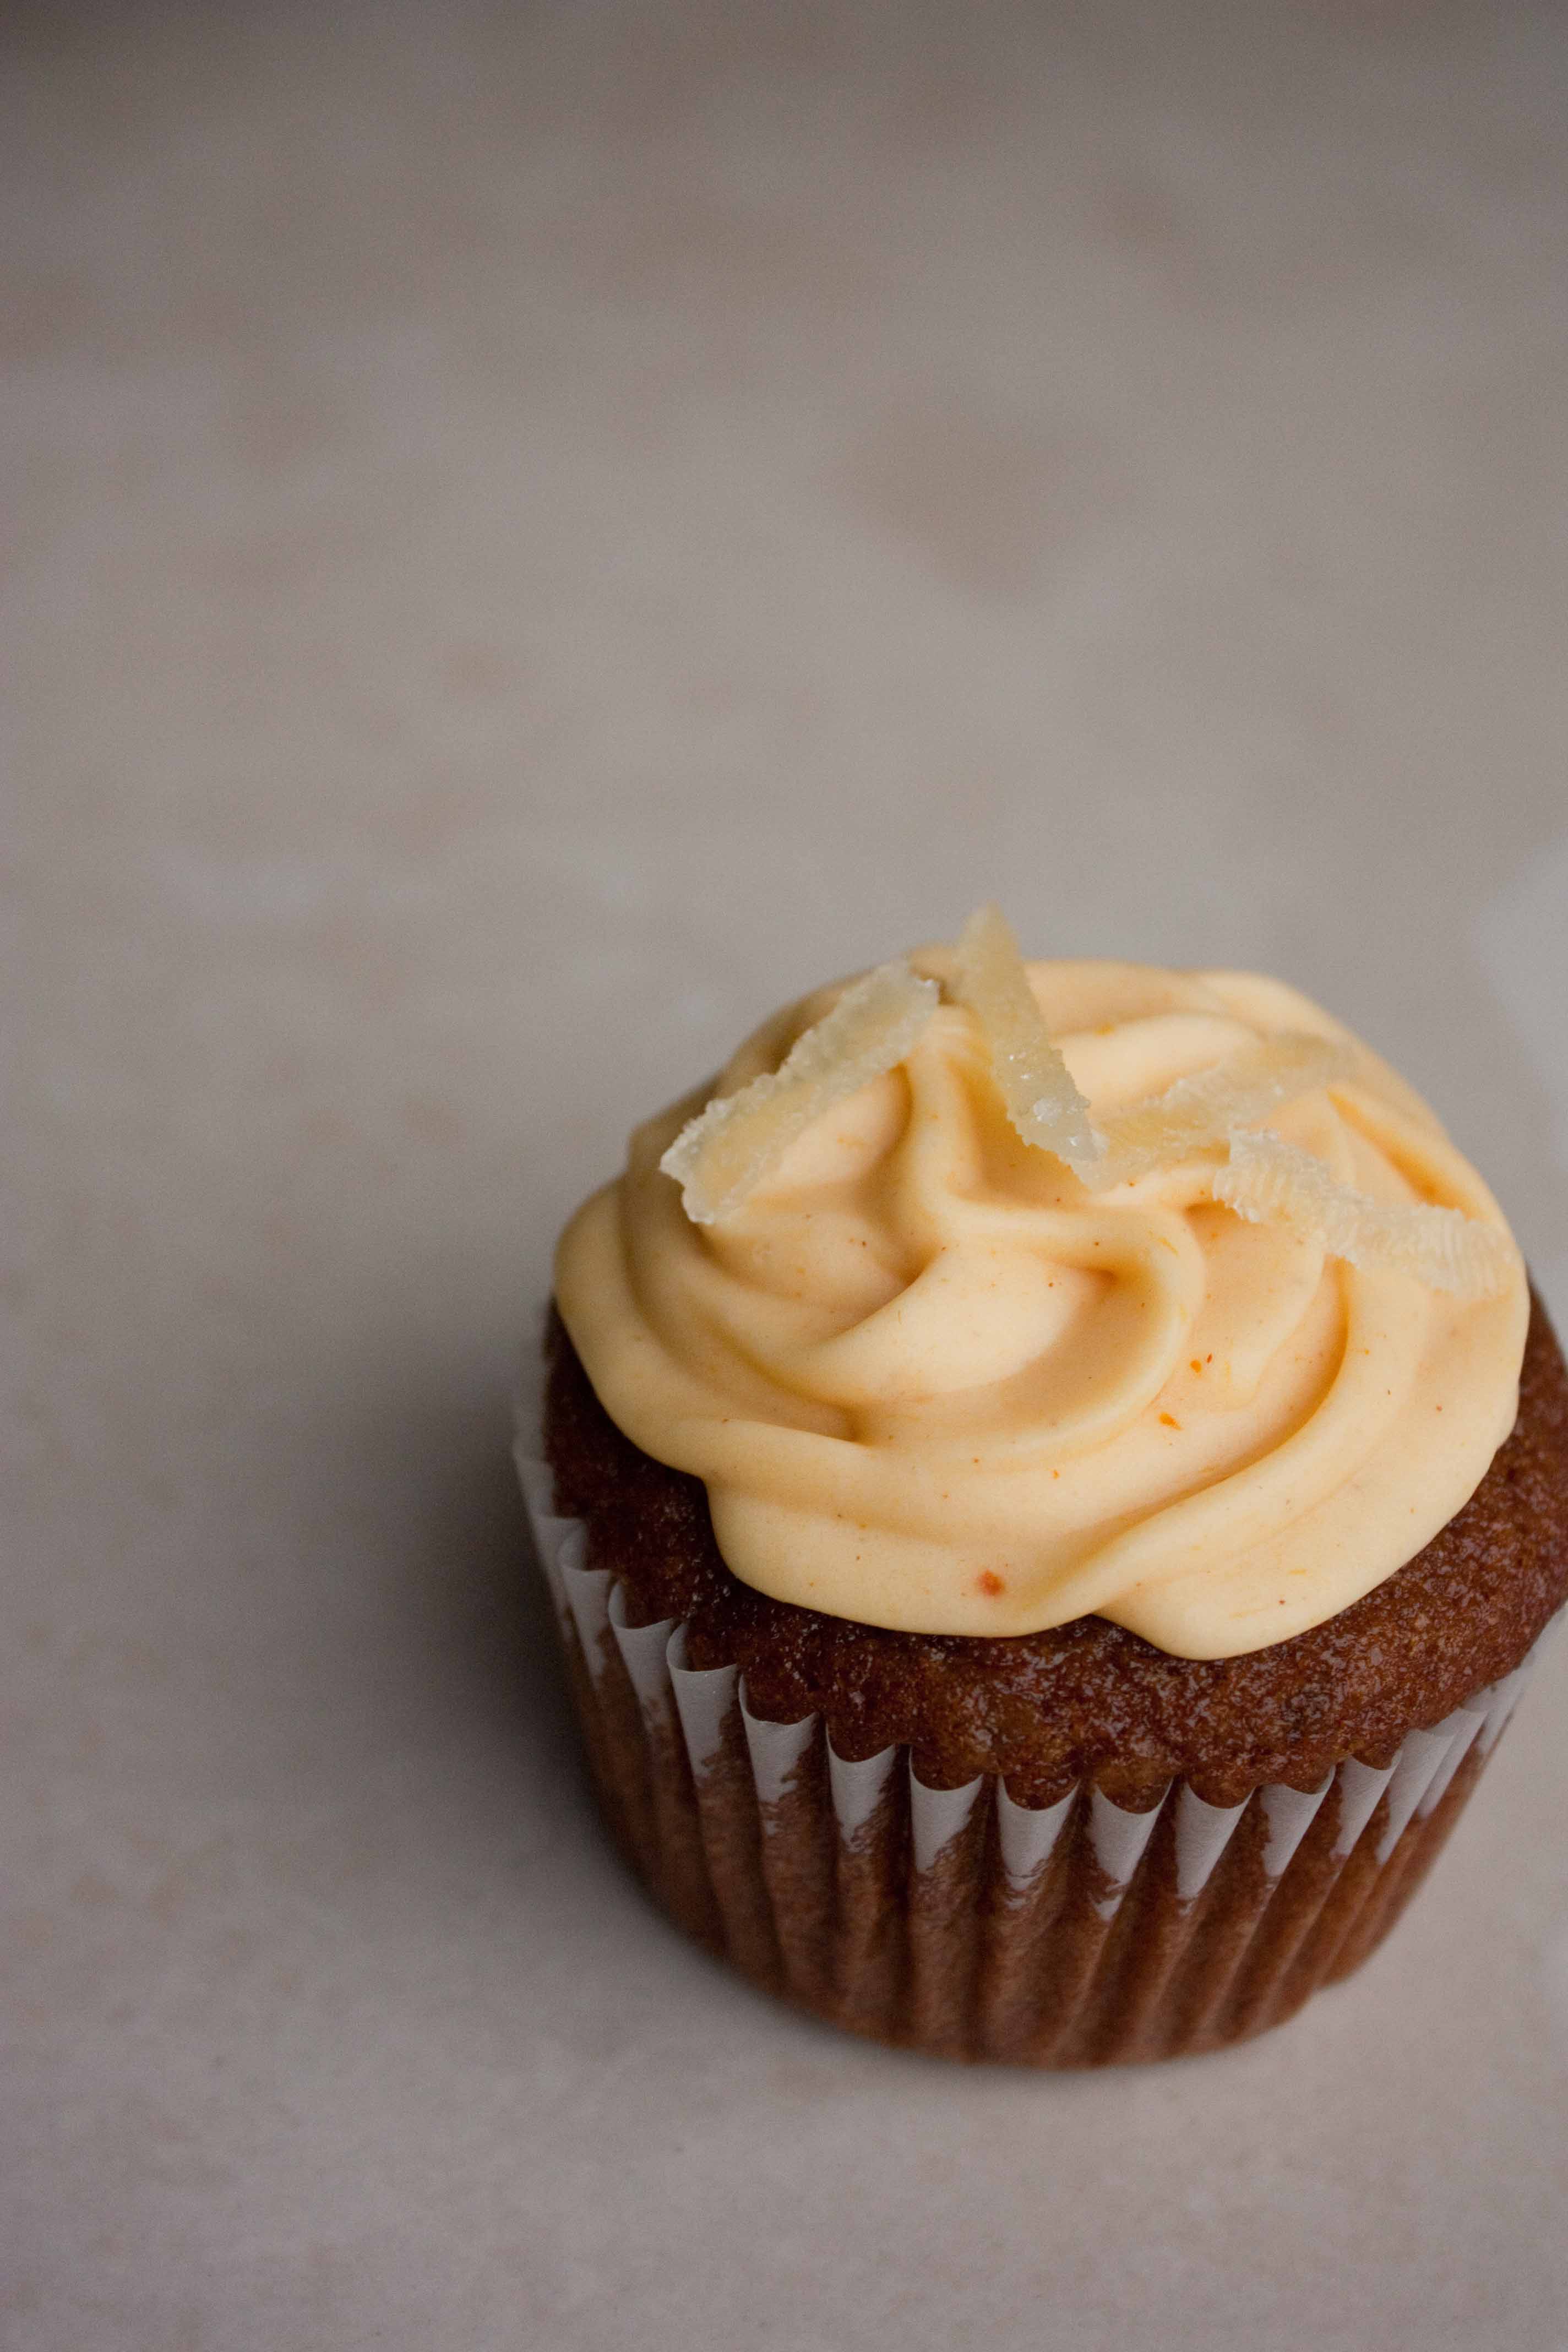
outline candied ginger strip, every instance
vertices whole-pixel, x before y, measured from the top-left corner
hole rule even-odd
[[[1244,1047],[1223,1062],[1178,1080],[1160,1094],[1144,1098],[1102,1122],[1107,1152],[1089,1180],[1096,1190],[1168,1168],[1197,1150],[1225,1143],[1234,1130],[1254,1127],[1287,1101],[1353,1075],[1357,1058],[1347,1045],[1308,1033],[1282,1032]]]
[[[801,1034],[777,1071],[760,1076],[732,1096],[714,1099],[685,1127],[660,1160],[660,1170],[681,1183],[685,1213],[697,1224],[719,1223],[734,1212],[812,1121],[905,1058],[934,1013],[941,994],[936,982],[917,977],[901,959],[883,964],[847,989],[825,1017]]]
[[[1213,1197],[1251,1222],[1282,1224],[1335,1255],[1362,1265],[1405,1273],[1432,1288],[1469,1299],[1499,1295],[1507,1287],[1517,1264],[1511,1243],[1500,1230],[1457,1209],[1414,1203],[1384,1203],[1335,1180],[1319,1159],[1273,1134],[1237,1132],[1230,1138],[1230,1160],[1215,1176]]]
[[[1052,1151],[1082,1177],[1099,1161],[1104,1147],[1090,1119],[1089,1104],[1076,1086],[1058,1049],[1053,1045],[1033,993],[1015,936],[999,908],[988,904],[971,915],[957,943],[955,995],[978,1017],[990,1048],[994,1070],[1011,1123],[1025,1142]]]

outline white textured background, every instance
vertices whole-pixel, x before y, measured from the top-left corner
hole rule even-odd
[[[1031,950],[1263,964],[1317,992],[1410,1072],[1496,1183],[1559,1310],[1568,1310],[1568,18],[1552,6],[665,5],[126,5],[10,12],[0,145],[7,582],[5,1536],[8,1925],[0,2338],[8,2352],[906,2352],[1000,2348],[1561,2352],[1567,2344],[1568,1657],[1547,1669],[1424,1903],[1367,1972],[1271,2042],[1189,2066],[1068,2082],[956,2073],[858,2047],[762,2003],[681,1947],[624,1881],[590,1822],[505,1467],[506,1391],[556,1226],[642,1113],[704,1071],[776,1000],[1004,899]]]

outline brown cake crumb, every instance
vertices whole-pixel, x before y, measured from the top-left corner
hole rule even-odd
[[[1043,1806],[1088,1776],[1123,1805],[1152,1801],[1173,1776],[1185,1776],[1211,1803],[1236,1803],[1261,1780],[1310,1788],[1347,1755],[1386,1763],[1409,1729],[1433,1724],[1517,1664],[1568,1593],[1568,1372],[1543,1307],[1533,1295],[1516,1424],[1468,1504],[1401,1570],[1326,1622],[1262,1651],[1212,1662],[1174,1658],[1106,1620],[1089,1616],[1038,1633],[997,1639],[889,1632],[771,1600],[738,1580],[718,1553],[702,1482],[655,1462],[624,1436],[605,1413],[553,1307],[549,1320],[545,1443],[560,1509],[587,1522],[589,1563],[623,1580],[633,1622],[684,1618],[692,1665],[740,1664],[753,1713],[780,1722],[819,1712],[839,1755],[857,1759],[907,1742],[919,1777],[930,1786],[959,1786],[981,1772],[1002,1774],[1016,1801]]]

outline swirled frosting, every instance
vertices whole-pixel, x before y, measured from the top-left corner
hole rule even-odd
[[[1245,1222],[1213,1198],[1223,1150],[1206,1149],[1095,1195],[1053,1153],[1024,1145],[1009,1122],[974,1014],[944,1001],[901,1063],[816,1120],[724,1224],[694,1225],[659,1157],[715,1088],[700,1088],[635,1132],[625,1173],[584,1204],[562,1237],[555,1273],[559,1308],[601,1402],[643,1451],[706,1482],[717,1542],[733,1573],[766,1594],[851,1620],[930,1633],[1013,1636],[1097,1612],[1177,1655],[1210,1659],[1261,1648],[1331,1617],[1408,1560],[1470,1496],[1513,1423],[1529,1305],[1521,1263],[1499,1296],[1461,1301],[1400,1273],[1346,1264],[1293,1230]],[[1417,1095],[1330,1016],[1284,983],[1249,973],[1180,972],[1117,963],[1034,962],[1027,980],[1077,1085],[1100,1119],[1280,1031],[1317,1033],[1352,1049],[1352,1076],[1289,1102],[1268,1125],[1374,1201],[1439,1203],[1507,1230],[1493,1198]],[[777,1064],[840,992],[833,987],[778,1014],[740,1048],[716,1087],[728,1095]],[[946,950],[911,956],[915,970],[950,984]]]

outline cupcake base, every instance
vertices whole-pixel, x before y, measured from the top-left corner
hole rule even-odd
[[[540,1559],[550,1585],[595,1783],[612,1834],[649,1892],[681,1928],[757,1985],[849,2032],[952,2058],[1068,2069],[1193,2054],[1257,2035],[1293,2015],[1320,1986],[1352,1974],[1387,1935],[1438,1853],[1510,1717],[1541,1643],[1515,1669],[1428,1729],[1413,1731],[1381,1768],[1346,1758],[1312,1790],[1265,1783],[1231,1807],[1211,1806],[1179,1779],[1147,1811],[1126,1811],[1089,1782],[1040,1811],[1016,1804],[994,1774],[951,1790],[925,1787],[899,1747],[858,1762],[837,1756],[817,1716],[782,1725],[752,1716],[737,1667],[690,1668],[682,1622],[628,1623],[625,1592],[609,1570],[585,1568],[583,1524],[554,1515],[551,1471],[521,1446],[517,1460]]]

